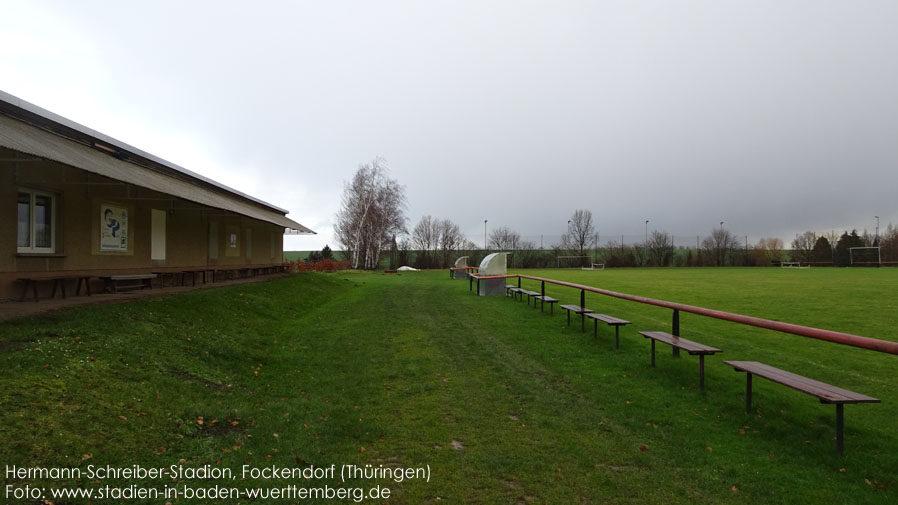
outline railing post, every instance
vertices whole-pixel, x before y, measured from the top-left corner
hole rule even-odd
[[[672,319],[672,335],[679,338],[679,310],[674,308]],[[679,357],[679,348],[673,346],[673,357]]]
[[[581,319],[581,331],[585,331],[585,290],[581,290],[580,297]]]

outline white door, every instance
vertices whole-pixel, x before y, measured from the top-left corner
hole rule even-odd
[[[163,210],[151,209],[151,260],[166,260],[166,212]]]

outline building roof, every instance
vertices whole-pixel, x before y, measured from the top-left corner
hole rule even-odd
[[[0,90],[0,146],[61,163],[138,186],[154,190],[200,204],[233,212],[281,226],[300,234],[315,234],[312,230],[286,217],[287,211],[195,173],[20,99]]]

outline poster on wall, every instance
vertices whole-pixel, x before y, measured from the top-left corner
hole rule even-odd
[[[123,252],[128,250],[128,220],[127,209],[121,207],[105,204],[100,204],[100,245],[99,247],[101,251],[116,251]]]

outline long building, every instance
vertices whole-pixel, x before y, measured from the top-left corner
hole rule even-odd
[[[283,234],[310,234],[315,232],[287,217],[287,211],[228,187],[5,93],[0,91],[0,285],[0,299],[18,299],[26,279],[47,279],[66,275],[89,276],[95,284],[100,276],[133,275],[203,269],[254,268],[283,263]],[[48,283],[36,283],[44,297],[53,287]]]

